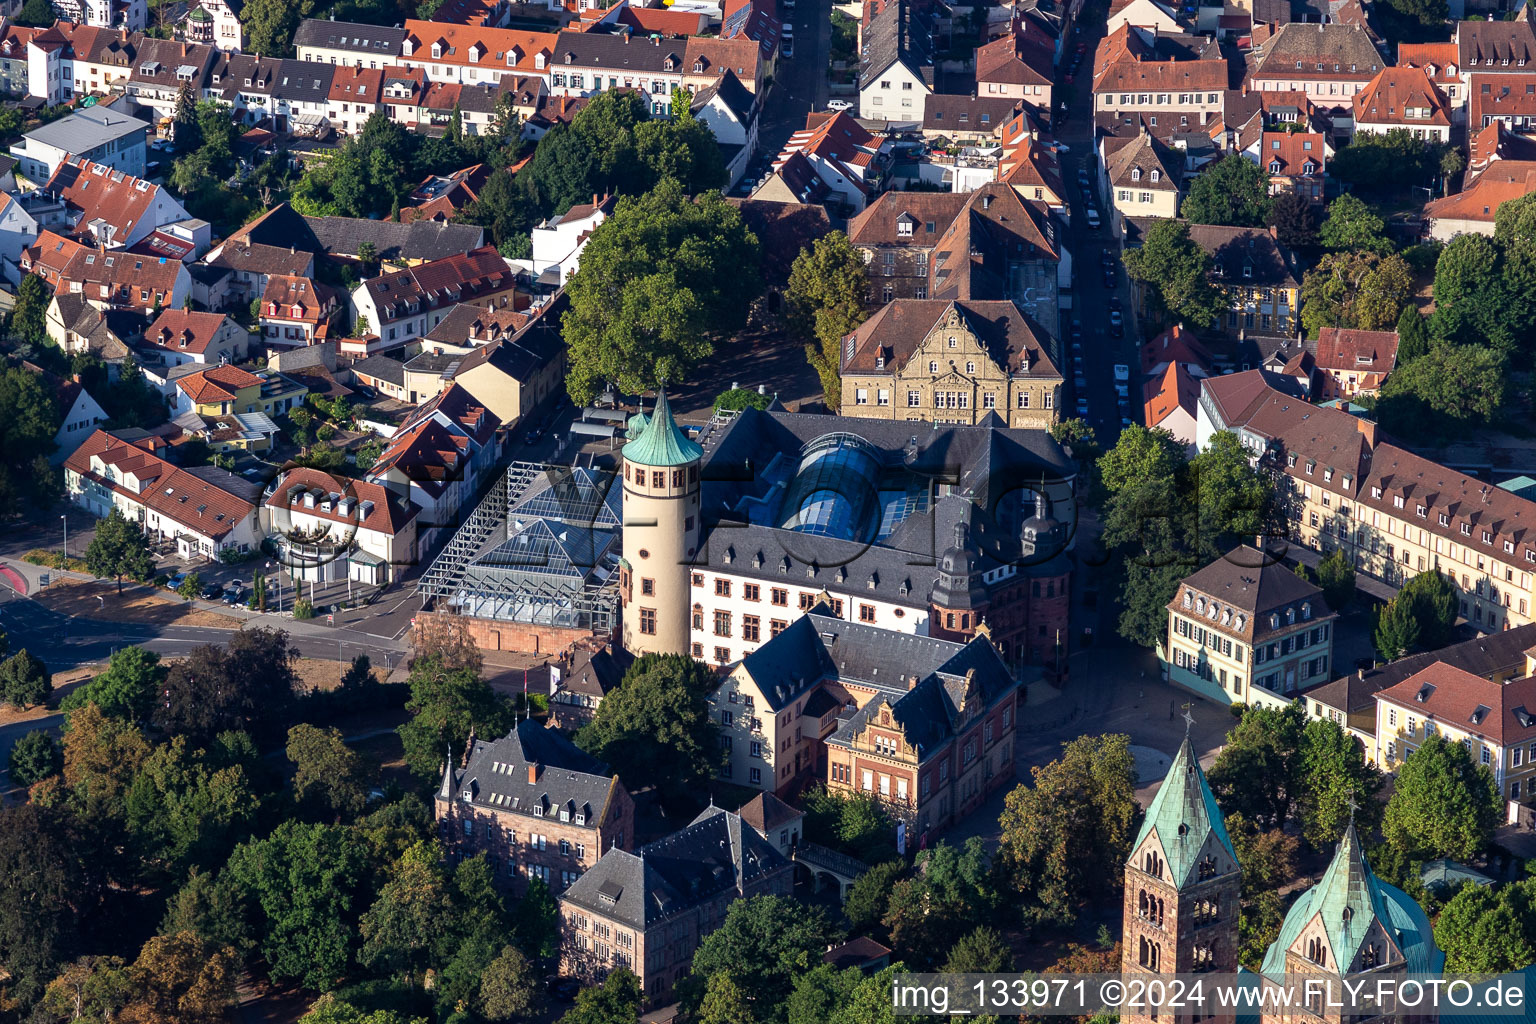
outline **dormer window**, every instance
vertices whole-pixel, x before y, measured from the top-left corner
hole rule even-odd
[[[1279,174],[1281,170],[1281,165],[1279,161],[1272,161],[1269,165],[1269,170],[1271,174]]]
[[[1158,183],[1161,178],[1161,171],[1158,169],[1153,169],[1150,173],[1150,179],[1152,183]]]
[[[897,231],[898,237],[909,238],[913,235],[913,223],[909,220],[901,220],[897,226]]]
[[[442,55],[442,48],[440,43],[434,43],[431,49],[432,59],[440,59]]]
[[[1138,167],[1132,169],[1131,176],[1133,181],[1140,181],[1142,174],[1142,170]]]

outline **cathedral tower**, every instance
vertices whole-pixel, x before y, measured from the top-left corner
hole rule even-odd
[[[623,478],[623,561],[621,565],[622,642],[636,656],[652,652],[686,654],[689,650],[689,618],[690,566],[697,554],[700,534],[700,470],[703,450],[676,425],[663,389],[651,416],[638,415],[629,422],[629,440],[621,450]]]
[[[1236,973],[1241,871],[1220,811],[1186,736],[1143,822],[1125,869],[1122,970],[1125,975],[1211,972]],[[1131,1012],[1127,1009],[1120,1014],[1123,1024],[1188,1024],[1196,1018],[1189,1010],[1154,1012],[1148,1009]],[[1201,1019],[1213,1017],[1208,1008]]]

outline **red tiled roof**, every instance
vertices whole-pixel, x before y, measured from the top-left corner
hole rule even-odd
[[[144,449],[98,429],[65,460],[65,467],[89,478],[97,485],[121,495],[205,536],[216,538],[223,536],[255,512],[255,505],[233,493],[175,466]],[[111,480],[91,468],[93,455],[116,470]],[[124,474],[131,474],[140,481],[141,489],[136,492],[123,484]]]
[[[1443,93],[1429,78],[1425,70],[1415,67],[1389,67],[1383,69],[1353,97],[1352,102],[1356,123],[1405,125],[1414,127],[1431,125],[1449,127],[1451,118],[1449,106]],[[1428,110],[1428,117],[1407,117],[1408,109]]]
[[[1317,345],[1316,362],[1319,367],[1329,370],[1387,375],[1395,365],[1399,337],[1396,331],[1374,331],[1325,327],[1320,330]]]
[[[504,290],[512,283],[512,271],[495,247],[487,245],[463,254],[450,256],[414,267],[370,279],[365,285],[385,323],[418,313],[424,310],[440,308]],[[416,313],[404,312],[409,302],[419,305]]]
[[[376,104],[380,102],[385,71],[381,69],[366,69],[359,67],[349,67],[337,66],[333,72],[328,99],[339,102],[362,102]]]
[[[1426,203],[1425,216],[1431,219],[1449,219],[1479,221],[1492,223],[1498,207],[1504,203],[1536,191],[1536,161],[1495,160],[1462,192]]]
[[[225,314],[182,309],[166,309],[145,331],[145,342],[161,348],[203,355],[229,319]]]
[[[1433,720],[1448,728],[1477,735],[1501,745],[1521,743],[1536,736],[1536,682],[1536,677],[1526,677],[1503,682],[1495,682],[1444,662],[1438,661],[1377,694],[1377,699],[1397,706],[1428,720]]]
[[[76,233],[86,236],[93,221],[102,220],[114,228],[119,243],[125,240],[131,230],[149,209],[160,191],[158,186],[102,164],[97,164],[82,158],[70,158],[61,163],[44,187],[46,191],[56,194],[78,217]]]
[[[62,274],[77,253],[85,251],[87,247],[75,241],[50,230],[45,229],[39,233],[35,242],[23,251],[22,268],[39,275],[57,285]]]
[[[1144,399],[1145,421],[1148,427],[1157,427],[1176,410],[1183,409],[1192,416],[1197,415],[1200,390],[1200,382],[1191,375],[1181,362],[1170,362],[1162,375],[1147,381],[1144,386]]]
[[[1209,376],[1212,368],[1212,357],[1191,331],[1177,323],[1151,340],[1143,344],[1140,349],[1140,366],[1142,374],[1147,375],[1155,373],[1166,364],[1176,363],[1200,368],[1205,376]]]
[[[306,277],[273,274],[269,278],[261,299],[264,316],[317,324],[329,319],[337,301],[337,294],[332,288]],[[277,308],[271,308],[274,302]]]
[[[206,404],[236,400],[238,390],[260,385],[262,379],[255,375],[230,365],[221,365],[207,368],[180,378],[176,381],[176,386],[185,393],[194,404]]]
[[[390,442],[369,472],[369,479],[377,481],[394,469],[434,496],[441,493],[445,485],[459,476],[468,457],[469,438],[453,433],[435,419],[427,419],[400,431]]]
[[[165,303],[173,293],[178,274],[185,272],[181,261],[165,257],[143,256],[116,250],[82,248],[76,251],[60,275],[57,291],[62,294],[77,282],[86,298],[108,301],[117,305],[149,307],[157,301]]]
[[[394,536],[421,511],[412,503],[394,495],[377,483],[353,479],[337,479],[322,471],[308,468],[295,468],[289,470],[276,481],[263,503],[269,507],[291,507],[296,496],[295,489],[318,492],[322,499],[332,494],[356,499],[359,513],[364,502],[372,502],[359,528]],[[357,512],[345,516],[336,508],[321,508],[318,501],[315,508],[303,508],[303,514],[345,524],[358,523]]]
[[[554,33],[454,24],[409,19],[405,22],[406,38],[403,56],[406,61],[494,68],[503,73],[511,68],[525,73],[536,72],[535,54],[543,52],[547,60],[555,51],[558,36]],[[439,56],[432,56],[433,43],[440,44]]]
[[[1490,74],[1471,74],[1469,89],[1469,125],[1473,131],[1483,128],[1493,119],[1536,117],[1536,73],[1516,74]]]
[[[1294,177],[1307,174],[1306,166],[1309,161],[1312,165],[1311,175],[1322,176],[1326,166],[1325,155],[1326,139],[1319,133],[1262,132],[1260,139],[1259,163],[1269,173]]]
[[[1441,85],[1460,85],[1457,45],[1453,40],[1445,42],[1419,43],[1402,42],[1398,46],[1398,65],[1423,68],[1435,83]]]

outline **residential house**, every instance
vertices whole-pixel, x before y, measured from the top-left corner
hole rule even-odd
[[[19,268],[22,272],[34,274],[43,278],[55,293],[59,292],[64,273],[78,253],[86,251],[87,247],[76,241],[65,237],[50,230],[44,229],[38,233],[35,242],[24,248],[19,259]]]
[[[252,373],[231,365],[214,365],[172,377],[170,384],[172,408],[176,415],[188,412],[209,418],[242,413],[263,413],[270,417],[276,417],[302,405],[307,392],[305,386],[269,370]]]
[[[1036,20],[1015,5],[1003,36],[975,48],[976,97],[1005,97],[1023,101],[1050,117],[1053,111],[1054,42]]]
[[[0,272],[11,285],[19,287],[22,271],[21,262],[26,249],[40,239],[39,225],[18,198],[7,194],[0,197]]]
[[[1463,744],[1476,764],[1489,769],[1510,823],[1521,820],[1519,802],[1530,799],[1536,743],[1536,678],[1528,669],[1518,678],[1499,682],[1437,660],[1402,681],[1376,694],[1376,746],[1371,752],[1377,765],[1394,774],[1429,737],[1437,735],[1448,742]]]
[[[71,157],[104,165],[137,177],[145,172],[147,132],[151,126],[146,122],[119,112],[104,104],[79,110],[24,134],[21,142],[12,147],[11,153],[20,160],[19,172],[34,182],[47,182],[66,159]]]
[[[756,92],[761,93],[765,76],[772,73],[776,65],[782,36],[781,10],[775,0],[724,0],[718,35],[712,43],[753,43],[757,53],[742,52],[739,59],[755,72],[749,76],[738,72],[738,76]],[[727,62],[711,59],[719,53],[720,48],[713,45],[698,56],[709,60],[716,68]],[[691,84],[698,75],[707,73],[714,68],[697,68],[700,62],[697,58],[687,81]]]
[[[211,84],[211,71],[221,55],[213,47],[195,43],[143,36],[136,37],[134,62],[125,87],[125,95],[140,107],[152,110],[157,118],[174,116],[177,100],[184,88],[190,88],[194,96],[200,96]],[[136,174],[141,172],[129,167],[120,167]]]
[[[943,140],[957,147],[969,146],[992,147],[997,145],[1007,124],[1024,109],[1024,102],[1007,96],[934,93],[927,95],[922,113],[921,128],[924,137],[933,141]]]
[[[479,198],[479,193],[492,172],[492,168],[485,164],[476,164],[445,175],[432,175],[423,180],[408,197],[410,205],[403,207],[400,212],[401,222],[408,223],[418,220],[447,221],[454,218],[458,211]]]
[[[302,236],[315,250],[336,258],[359,261],[366,247],[372,246],[374,260],[388,261],[396,265],[411,267],[453,256],[461,256],[485,245],[485,231],[481,226],[433,220],[419,220],[403,223],[363,218],[331,217],[300,217],[284,204],[282,217],[272,219],[270,234],[276,235],[278,230]]]
[[[1319,204],[1324,201],[1325,171],[1331,149],[1324,134],[1313,132],[1261,131],[1242,151],[1243,155],[1264,169],[1269,179],[1268,191],[1271,196],[1293,193]]]
[[[108,516],[115,506],[127,518],[141,526],[153,542],[174,542],[180,558],[214,560],[223,549],[245,552],[257,550],[261,537],[255,501],[259,486],[230,473],[211,467],[179,468],[152,451],[148,438],[136,442],[125,439],[127,433],[97,429],[63,461],[66,491],[71,500],[99,518]]]
[[[1259,229],[1201,225],[1189,225],[1190,236],[1212,259],[1212,282],[1224,290],[1230,301],[1227,313],[1217,326],[1229,335],[1260,333],[1266,335],[1288,336],[1299,328],[1300,271],[1294,255],[1279,244],[1272,233]]]
[[[135,361],[133,346],[141,340],[149,319],[141,314],[130,311],[98,307],[79,294],[63,293],[52,296],[45,314],[45,326],[48,337],[65,352],[71,354],[93,352],[106,362],[110,373],[118,372],[130,361]]]
[[[1144,128],[1141,133],[1127,140],[1107,137],[1101,141],[1103,185],[1119,220],[1131,217],[1170,219],[1178,216],[1183,175],[1181,162],[1172,151]]]
[[[1425,205],[1424,214],[1430,237],[1446,243],[1459,234],[1475,232],[1493,237],[1495,213],[1503,203],[1522,197],[1536,190],[1536,160],[1511,160],[1499,159],[1493,161],[1482,171],[1465,183],[1461,192],[1431,201]]]
[[[1369,757],[1379,765],[1386,763],[1377,743],[1377,695],[1434,664],[1445,665],[1500,684],[1531,673],[1527,652],[1536,642],[1536,626],[1528,624],[1462,641],[1440,649],[1410,655],[1366,668],[1360,666],[1330,681],[1315,684],[1299,693],[1309,719],[1332,721],[1358,740]],[[1391,728],[1401,724],[1393,720]]]
[[[1149,35],[1127,25],[1107,34],[1100,42],[1094,56],[1092,91],[1096,116],[1144,115],[1153,127],[1161,117],[1164,128],[1176,122],[1198,129],[1218,117],[1230,79],[1227,64],[1214,40],[1178,35]]]
[[[1410,132],[1415,138],[1442,143],[1449,142],[1452,114],[1447,100],[1423,68],[1407,67],[1385,67],[1352,98],[1355,133],[1381,134],[1400,129]]]
[[[1476,74],[1470,76],[1467,116],[1470,133],[1476,133],[1496,122],[1500,123],[1507,131],[1526,136],[1536,135],[1536,71],[1524,74]]]
[[[805,813],[766,791],[761,791],[737,811],[743,822],[749,825],[757,834],[770,843],[784,856],[792,858],[796,849],[799,845],[804,823]]]
[[[139,33],[147,28],[147,6],[144,0],[106,0],[102,3],[89,0],[49,0],[57,18],[75,24],[126,32]]]
[[[516,281],[513,271],[493,246],[484,246],[464,253],[369,279],[357,287],[351,298],[354,324],[364,317],[376,338],[366,344],[366,354],[403,348],[427,336],[456,304],[464,303],[501,309],[510,304]]]
[[[62,378],[30,362],[23,361],[22,368],[38,376],[45,385],[54,391],[60,416],[60,425],[55,435],[53,451],[49,453],[49,463],[56,465],[61,463],[83,443],[108,417],[104,409],[77,379]]]
[[[687,826],[632,853],[617,845],[606,850],[593,868],[580,876],[560,897],[560,974],[576,977],[591,985],[617,967],[633,971],[639,979],[645,1006],[661,1005],[671,1000],[677,984],[690,973],[695,950],[708,934],[722,925],[733,901],[761,895],[789,896],[793,888],[793,864],[734,813],[712,805]]]
[[[1453,40],[1445,42],[1417,43],[1402,42],[1398,44],[1398,65],[1422,68],[1431,81],[1445,95],[1455,123],[1465,123],[1468,115],[1469,88],[1460,75],[1458,44]]]
[[[261,297],[261,313],[258,319],[263,346],[291,348],[322,343],[330,337],[336,320],[343,312],[342,292],[311,278],[275,274],[268,277],[266,287]]]
[[[380,355],[372,355],[356,361],[349,367],[354,387],[370,388],[383,396],[402,401],[408,401],[405,385],[404,364],[399,360]]]
[[[999,160],[997,179],[1013,187],[1022,199],[1043,204],[1053,211],[1067,216],[1068,198],[1059,154],[1026,132],[1020,134],[1003,152]]]
[[[397,430],[365,477],[369,482],[378,483],[422,509],[421,530],[454,527],[494,468],[498,453],[501,421],[460,384],[450,383],[444,390],[419,407]]]
[[[1248,84],[1253,90],[1304,92],[1310,101],[1324,108],[1350,108],[1355,95],[1363,90],[1381,71],[1386,64],[1363,26],[1353,24],[1292,22],[1284,25],[1264,44],[1262,55],[1250,70]]]
[[[1042,311],[1037,303],[1053,301],[1061,274],[1065,271],[1054,224],[1045,205],[1021,199],[1016,189],[996,181],[968,193],[886,192],[848,224],[848,238],[864,256],[869,269],[872,306],[899,298],[951,298],[970,300],[1014,298],[1009,275],[1026,275],[1035,289],[1036,309],[1028,311],[1042,327],[1055,316]]]
[[[286,121],[280,121],[295,138],[323,139],[329,132],[328,114],[334,69],[330,66],[284,58],[276,68],[271,88],[271,114]]]
[[[1456,62],[1464,89],[1463,94],[1470,104],[1474,76],[1516,76],[1516,80],[1536,70],[1536,30],[1525,17],[1509,21],[1499,20],[1475,21],[1459,20],[1455,27]]]
[[[797,158],[814,183],[810,187],[827,202],[841,205],[857,215],[878,192],[890,161],[890,141],[878,139],[862,127],[854,118],[843,112],[814,112],[807,115],[806,128],[793,133],[773,164],[775,170],[787,174],[784,165]],[[782,198],[759,189],[752,198],[767,199]],[[791,196],[803,190],[791,183]]]
[[[345,579],[369,585],[385,585],[419,560],[416,522],[420,509],[377,484],[348,478],[337,478],[317,469],[289,468],[267,486],[260,510],[263,533],[272,540],[280,560],[292,577],[302,581],[323,582]]]
[[[840,372],[843,416],[910,421],[977,423],[989,415],[999,416],[1009,427],[1047,429],[1059,420],[1063,377],[1018,306],[1010,301],[963,301],[896,299],[888,303],[843,341]]]
[[[558,665],[552,666],[550,704],[552,727],[567,731],[576,729],[590,722],[603,699],[622,682],[623,677],[635,660],[633,655],[623,648],[609,644],[603,644],[595,649],[587,644],[561,654]]]
[[[1323,553],[1342,547],[1356,567],[1358,577],[1371,576],[1394,588],[1423,570],[1438,570],[1457,585],[1460,617],[1479,632],[1492,632],[1531,622],[1532,579],[1536,571],[1536,540],[1523,525],[1536,517],[1536,503],[1380,440],[1375,424],[1339,410],[1306,405],[1272,387],[1262,370],[1204,380],[1198,425],[1202,447],[1216,430],[1232,429],[1262,463],[1283,476],[1282,491],[1295,510],[1289,525],[1293,542]]]
[[[504,76],[552,75],[555,50],[569,47],[562,37],[569,35],[579,39],[580,34],[562,33],[557,45],[557,33],[454,24],[408,19],[405,23],[405,35],[400,45],[400,56],[394,63],[421,70],[432,82],[455,82],[463,84],[499,83]]]
[[[167,191],[159,186],[106,165],[74,158],[62,162],[42,190],[45,196],[63,205],[63,227],[86,244],[108,249],[123,248],[134,245],[164,225],[187,221],[190,217],[184,206]]]
[[[31,36],[26,45],[28,70],[29,92],[49,106],[55,106],[68,101],[73,95],[73,76],[74,64],[71,59],[72,47],[69,39],[60,28],[61,23],[56,23],[53,27],[42,29]],[[48,174],[39,174],[35,180],[44,180]]]
[[[1144,382],[1142,395],[1143,423],[1150,429],[1165,429],[1190,452],[1194,452],[1197,434],[1198,405],[1200,390],[1199,378],[1195,377],[1187,366],[1178,362],[1169,362],[1160,373],[1154,375]]]
[[[731,69],[727,68],[721,77],[695,94],[691,106],[692,114],[709,126],[721,148],[727,169],[729,183],[734,185],[741,177],[757,150],[759,108],[756,94],[747,88]]]
[[[407,30],[397,25],[393,27],[317,19],[303,19],[294,35],[294,45],[299,60],[332,64],[342,67],[377,69],[391,65],[398,59]]]
[[[758,96],[763,95],[765,80],[775,66],[776,45],[766,34],[760,41],[747,33],[732,33],[723,25],[719,36],[697,35],[685,40],[682,86],[696,95],[718,83],[727,71],[735,75],[741,84]],[[779,22],[775,17],[771,34],[777,35]]]
[[[302,236],[294,224],[295,214],[284,202],[228,236],[223,243],[208,252],[204,261],[212,270],[222,274],[217,292],[209,288],[195,298],[209,308],[235,308],[249,303],[265,294],[269,277],[274,275],[311,278],[315,273],[315,251],[297,248]]]
[[[42,30],[38,28],[18,25],[7,18],[0,25],[0,92],[10,98],[24,98],[29,94],[30,86],[28,46],[32,38]]]
[[[608,218],[617,204],[617,196],[593,196],[591,202],[574,205],[565,212],[548,218],[530,229],[531,249],[531,271],[541,284],[551,288],[562,288],[578,268],[581,251],[592,232]]]
[[[225,52],[238,52],[244,47],[244,33],[240,18],[244,5],[243,0],[196,0],[182,23],[183,33],[188,40],[217,48]]]
[[[472,741],[461,766],[449,761],[433,804],[440,838],[455,859],[484,854],[488,859],[498,883],[521,892],[533,878],[540,878],[556,895],[567,891],[611,853],[622,854],[635,843],[635,807],[622,781],[603,763],[576,747],[569,739],[531,719],[525,719],[503,738]]]
[[[181,308],[190,294],[191,278],[186,264],[161,257],[142,256],[114,250],[82,248],[76,251],[59,275],[56,291],[82,294],[89,300],[120,308],[134,309],[155,316],[165,308]]]
[[[456,344],[472,346],[452,368],[448,378],[461,384],[509,429],[532,410],[541,406],[561,389],[564,381],[565,347],[559,332],[560,316],[566,304],[563,296],[545,305],[533,319],[507,310],[495,311],[473,306],[461,306],[450,312],[429,337],[427,345],[437,345],[439,339],[457,339]]]
[[[1395,366],[1399,339],[1396,331],[1371,331],[1324,326],[1319,333],[1313,360],[1323,376],[1322,399],[1353,399],[1359,396],[1377,394]]]
[[[371,116],[382,108],[384,71],[353,66],[338,67],[331,75],[325,116],[335,131],[344,137],[357,134]]]
[[[163,310],[145,332],[144,341],[165,365],[174,366],[186,363],[211,364],[240,362],[246,358],[250,337],[249,332],[225,314],[175,308]]]
[[[1112,0],[1108,14],[1106,31],[1112,32],[1124,25],[1160,33],[1179,32],[1184,29],[1171,10],[1155,0]]]
[[[547,75],[551,95],[591,96],[606,89],[623,88],[633,89],[643,98],[654,117],[671,114],[671,92],[682,85],[688,39],[663,39],[658,36],[632,38],[628,32],[613,34],[589,32],[561,32],[554,46]]]
[[[916,0],[891,0],[874,10],[863,27],[860,39],[862,57],[858,80],[860,84],[858,114],[861,119],[916,124],[921,123],[927,95],[934,91],[935,73],[931,34],[932,16],[926,7],[920,8]]]
[[[1300,577],[1274,554],[1243,544],[1183,580],[1170,604],[1167,642],[1160,654],[1164,678],[1219,703],[1284,708],[1309,680],[1331,678],[1333,630],[1337,615],[1330,611],[1319,588]]]

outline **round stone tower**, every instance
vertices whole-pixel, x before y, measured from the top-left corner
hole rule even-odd
[[[621,451],[623,479],[623,561],[621,567],[622,643],[635,656],[651,652],[686,654],[689,650],[689,602],[691,566],[698,552],[700,531],[700,470],[703,450],[676,425],[663,389],[651,416],[636,415],[629,424],[629,439]]]

